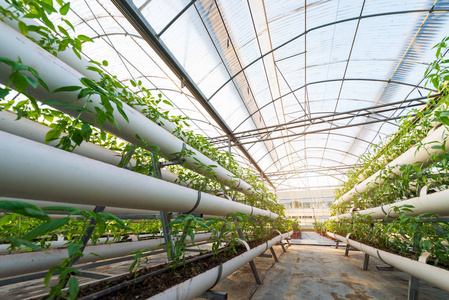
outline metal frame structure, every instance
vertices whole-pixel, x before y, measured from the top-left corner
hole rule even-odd
[[[170,51],[160,39],[148,22],[142,15],[132,1],[128,0],[113,0],[114,3],[128,20],[139,32],[142,36],[164,61],[176,75],[180,77],[181,82],[185,85],[194,96],[223,130],[227,134],[231,137],[233,136],[232,131],[219,114],[208,102],[205,96],[190,76],[172,54]],[[270,185],[274,187],[268,178],[246,150],[241,145],[237,144],[237,146],[242,153],[246,156],[253,166],[254,166]]]
[[[362,1],[348,14],[329,22],[325,19],[314,22],[315,6],[325,5],[321,3],[298,3],[298,9],[287,14],[296,14],[303,22],[298,33],[289,33],[288,38],[272,41],[278,33],[272,31],[273,16],[268,3],[257,4],[249,2],[242,4],[252,28],[247,32],[253,36],[255,54],[249,59],[241,57],[241,45],[235,35],[235,29],[229,18],[229,7],[220,1],[200,2],[193,0],[179,4],[168,19],[158,23],[158,29],[153,29],[153,19],[146,20],[145,9],[149,7],[157,9],[157,5],[150,1],[145,1],[137,7],[129,0],[113,0],[121,15],[98,0],[98,4],[106,11],[105,17],[111,17],[125,33],[117,31],[98,33],[97,38],[102,38],[116,50],[108,36],[119,35],[129,36],[140,47],[136,39],[144,39],[174,74],[164,73],[164,79],[182,86],[179,90],[163,87],[157,89],[166,97],[165,92],[184,94],[196,108],[195,98],[203,108],[197,110],[202,116],[191,118],[194,127],[208,137],[210,142],[220,148],[233,148],[241,163],[251,165],[272,188],[281,188],[270,178],[274,172],[267,164],[275,165],[279,172],[284,172],[286,163],[295,174],[294,165],[298,160],[304,162],[304,168],[310,168],[308,160],[310,154],[305,151],[299,157],[297,146],[300,141],[304,150],[310,148],[310,140],[318,134],[328,135],[320,151],[323,162],[322,167],[326,167],[325,157],[333,136],[347,136],[343,139],[350,141],[339,164],[355,164],[352,153],[359,158],[368,151],[369,146],[377,140],[380,134],[387,135],[397,126],[397,120],[413,108],[426,103],[426,97],[408,99],[412,92],[433,91],[424,85],[400,75],[405,63],[420,68],[428,63],[424,58],[408,59],[414,48],[433,18],[447,14],[449,9],[437,1],[430,5],[409,6],[401,10],[372,10],[373,3]],[[408,34],[412,37],[404,43],[403,50],[397,58],[386,58],[394,68],[383,76],[352,76],[349,72],[361,33],[364,20],[375,20],[380,17],[407,16],[417,16],[418,21]],[[179,33],[172,29],[186,20],[187,16],[195,19],[197,29],[201,32],[204,43],[208,43],[224,73],[224,80],[206,94],[200,87],[201,82],[194,80],[184,60],[173,54],[172,45],[163,42]],[[316,33],[352,23],[355,29],[347,40],[349,53],[335,61],[325,59],[322,65],[331,68],[338,63],[344,64],[344,74],[338,78],[313,78],[313,55],[311,51]],[[342,95],[343,86],[350,82],[377,83],[384,88],[371,101],[372,105],[352,110],[336,109],[340,102],[352,100]],[[230,89],[248,114],[239,124],[229,122],[215,105],[224,88]],[[266,94],[271,100],[267,103],[260,100],[249,69],[256,65],[260,66],[260,76],[267,84]],[[335,98],[314,99],[310,91],[328,84],[339,85],[339,91]],[[295,71],[301,78],[298,82],[290,83],[291,75],[285,68],[287,59],[303,61],[303,65]],[[391,87],[396,88],[411,87],[410,93],[401,101],[391,102],[391,95],[386,95]],[[333,106],[325,112],[310,108],[318,102],[330,100]],[[283,110],[286,96],[291,98],[290,106],[297,102],[297,111]],[[136,30],[137,34],[116,19],[123,15]],[[187,117],[190,110],[170,99],[177,109]],[[146,72],[133,66],[144,79],[153,80]],[[117,52],[125,67],[131,64],[124,55]],[[245,122],[254,124],[255,129],[241,128]],[[370,102],[357,95],[353,100]],[[291,46],[300,41],[301,46],[294,50]],[[354,128],[350,134],[345,134],[344,129]],[[274,119],[267,119],[267,115],[275,115]],[[263,156],[256,152],[263,148]],[[189,89],[188,93],[183,92],[182,87]],[[368,63],[378,62],[369,58]],[[98,21],[95,15],[90,21]],[[134,76],[129,72],[131,78],[135,80]],[[361,147],[361,151],[353,151]]]

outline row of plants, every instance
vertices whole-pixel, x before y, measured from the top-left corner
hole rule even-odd
[[[435,214],[424,214],[417,216],[407,216],[406,213],[413,210],[412,206],[395,207],[394,212],[398,213],[398,217],[391,221],[385,222],[374,220],[370,215],[362,215],[354,212],[351,219],[343,219],[338,221],[330,220],[323,222],[314,223],[314,227],[316,231],[323,235],[327,232],[336,233],[343,236],[351,233],[350,238],[369,245],[405,256],[417,259],[425,252],[430,253],[431,260],[435,265],[439,264],[449,269],[449,222]]]
[[[347,180],[336,193],[337,199],[352,189],[362,179],[366,178],[379,171],[378,177],[367,185],[367,190],[355,194],[351,203],[335,202],[331,209],[331,214],[335,216],[351,212],[351,218],[332,219],[325,222],[314,223],[315,230],[321,234],[330,232],[345,236],[350,233],[350,239],[417,260],[425,252],[430,253],[430,263],[444,267],[449,269],[449,222],[438,215],[430,213],[417,216],[409,216],[415,207],[408,205],[395,206],[388,214],[394,212],[399,217],[389,220],[389,215],[383,220],[375,220],[371,216],[357,212],[358,211],[398,202],[420,196],[423,188],[427,194],[448,189],[449,153],[446,149],[446,141],[449,128],[449,92],[448,88],[449,74],[449,61],[446,56],[449,48],[447,44],[448,38],[444,38],[436,47],[436,59],[426,70],[427,85],[432,85],[439,95],[436,99],[429,99],[427,106],[419,111],[414,111],[415,116],[406,117],[399,126],[399,131],[385,141],[374,147],[370,154],[362,157],[362,167],[349,172]],[[413,146],[419,149],[432,149],[439,150],[438,154],[429,154],[428,161],[386,167],[386,165]],[[445,132],[440,143],[434,142],[424,145],[422,140],[434,126],[445,126]]]
[[[172,122],[177,126],[174,134],[194,148],[200,151],[235,175],[253,186],[253,194],[249,196],[229,189],[214,179],[214,167],[197,162],[199,173],[187,169],[186,165],[169,167],[179,175],[178,180],[191,187],[207,192],[216,193],[222,191],[234,200],[283,215],[283,206],[276,202],[276,197],[251,170],[239,167],[232,154],[219,151],[207,142],[205,138],[186,129],[189,125],[184,117],[171,115],[161,106],[170,107],[171,103],[158,94],[155,98],[141,81],[130,81],[128,87],[106,71],[109,63],[91,61],[92,65],[87,69],[99,73],[100,81],[82,78],[78,86],[63,86],[51,91],[46,83],[34,69],[22,63],[20,57],[15,60],[0,57],[0,63],[9,65],[12,69],[8,84],[0,88],[0,108],[15,112],[19,118],[26,118],[51,127],[45,142],[58,141],[57,147],[67,151],[72,151],[84,142],[91,142],[117,152],[124,157],[122,166],[149,176],[158,176],[154,163],[166,160],[158,147],[142,140],[140,145],[132,145],[104,131],[103,126],[106,122],[120,129],[113,114],[116,109],[126,121],[127,117],[122,108],[124,103],[133,107],[138,106],[143,114],[153,121]],[[75,275],[80,273],[71,265],[83,255],[81,239],[93,218],[97,222],[92,237],[93,242],[109,233],[115,239],[130,234],[160,232],[160,223],[156,221],[142,221],[138,222],[122,220],[112,215],[79,210],[69,207],[49,207],[41,209],[33,205],[19,202],[0,201],[0,209],[10,211],[0,219],[1,243],[11,243],[11,250],[26,247],[38,251],[48,248],[49,241],[57,234],[67,240],[67,258],[51,268],[43,280],[47,286],[54,274],[58,274],[59,283],[51,287],[50,298],[61,298],[76,299],[79,289],[79,283]],[[61,0],[53,1],[28,0],[24,1],[7,1],[11,7],[0,7],[0,18],[16,20],[22,35],[38,34],[31,40],[55,56],[62,51],[70,49],[80,58],[83,43],[93,43],[92,39],[83,35],[76,35],[74,26],[65,17],[70,8],[70,3],[65,3]],[[285,232],[292,227],[292,222],[284,218],[275,220],[236,213],[225,218],[206,220],[189,215],[172,221],[170,225],[175,243],[161,246],[167,248],[168,254],[173,260],[170,266],[182,265],[185,260],[187,240],[192,240],[197,232],[212,232],[213,254],[217,254],[222,243],[226,241],[230,251],[234,252],[238,234],[234,219],[239,222],[245,238],[254,239],[267,236],[275,229]],[[78,92],[78,98],[85,101],[82,107],[70,106],[63,102],[48,99],[40,103],[26,92],[29,88],[44,88],[51,94],[67,92]],[[136,272],[149,249],[142,249],[133,253],[135,258],[130,267],[130,272]],[[44,211],[67,211],[67,217],[52,220]],[[100,97],[101,105],[93,110],[86,109],[93,95]],[[37,20],[40,25],[26,25],[21,18]],[[194,154],[187,150],[173,155],[185,158]],[[77,112],[74,118],[52,107]],[[131,167],[128,161],[132,158],[138,162]],[[225,223],[229,225],[223,229]]]
[[[113,117],[114,105],[125,119],[128,119],[122,108],[124,102],[132,107],[138,105],[141,112],[153,121],[174,123],[177,127],[173,133],[179,138],[240,178],[253,186],[254,195],[249,197],[231,190],[226,191],[235,200],[272,211],[279,214],[283,212],[283,206],[276,203],[276,195],[269,192],[267,187],[250,169],[240,168],[232,154],[217,150],[202,136],[187,130],[189,125],[185,117],[169,115],[169,111],[161,108],[162,103],[167,107],[173,106],[159,94],[155,97],[143,85],[141,81],[129,80],[130,86],[126,86],[115,77],[105,71],[108,61],[97,62],[91,61],[92,65],[88,69],[99,74],[102,79],[97,82],[87,78],[82,78],[79,86],[67,86],[51,91],[36,71],[20,62],[20,58],[16,61],[0,57],[0,63],[11,65],[13,72],[10,77],[10,83],[0,89],[0,108],[16,112],[19,118],[24,117],[51,127],[46,137],[47,143],[57,139],[59,148],[70,151],[84,142],[92,142],[107,148],[124,154],[137,146],[132,155],[137,162],[136,166],[131,166],[134,171],[152,176],[157,173],[153,161],[162,161],[166,158],[160,153],[159,148],[144,141],[138,145],[131,145],[105,132],[101,126],[106,122],[118,127]],[[17,20],[21,33],[29,37],[31,33],[38,34],[40,39],[30,38],[36,43],[54,55],[69,48],[79,56],[82,51],[82,43],[93,42],[88,36],[74,34],[75,29],[68,19],[64,18],[70,7],[70,3],[57,2],[59,9],[50,1],[12,1],[10,7],[0,9],[0,18],[3,20],[7,18]],[[208,192],[215,192],[225,189],[224,185],[215,180],[206,180],[204,174],[211,178],[216,178],[213,165],[208,166],[196,161],[202,175],[188,170],[185,164],[180,167],[170,166],[170,170],[180,175],[179,181],[189,186],[197,189],[201,187]],[[87,99],[83,107],[70,106],[63,102],[48,99],[41,104],[27,94],[26,90],[30,85],[34,88],[41,86],[53,93],[78,91],[78,99]],[[101,97],[101,107],[95,107],[95,111],[88,110],[86,106],[93,94]],[[74,110],[78,113],[76,119],[52,108],[56,106],[66,110]],[[36,19],[40,22],[40,26],[26,25],[20,18]],[[192,152],[185,149],[184,153],[174,153],[180,157],[193,156]],[[94,115],[95,124],[86,120],[89,114]],[[144,146],[153,150],[150,152],[142,148]],[[64,132],[68,136],[61,136]],[[17,94],[10,87],[14,88]]]
[[[431,86],[434,90],[438,92],[438,97],[430,99],[425,107],[418,110],[414,109],[405,117],[401,120],[396,133],[386,137],[377,144],[371,146],[370,151],[359,159],[360,166],[349,171],[346,180],[336,192],[336,198],[338,199],[352,189],[356,184],[374,174],[414,145],[419,143],[435,125],[435,122],[442,122],[445,126],[449,125],[449,120],[447,110],[447,106],[449,102],[448,77],[449,75],[447,54],[448,48],[447,42],[449,37],[446,37],[439,43],[434,46],[436,59],[427,67],[424,76],[426,79],[425,86]]]
[[[162,232],[162,225],[160,220],[128,220],[124,219],[119,225],[115,219],[108,219],[104,225],[105,229],[99,226],[95,228],[91,236],[91,243],[95,245],[101,237],[107,237],[110,242],[120,241],[130,235],[141,235],[160,236]],[[23,236],[34,228],[43,224],[46,220],[32,218],[16,213],[11,213],[5,212],[3,217],[0,220],[0,232],[2,232],[0,239],[0,244],[8,244],[7,237]],[[85,232],[85,217],[80,216],[69,220],[66,224],[45,236],[38,236],[32,241],[43,249],[48,248],[49,244],[45,242],[57,240],[59,236],[66,241],[71,241],[76,239]]]
[[[346,213],[353,207],[357,209],[365,209],[416,197],[424,186],[428,187],[430,192],[440,191],[447,188],[448,154],[446,150],[446,142],[439,144],[432,142],[424,146],[422,140],[435,125],[445,127],[446,131],[443,141],[447,138],[447,133],[449,129],[449,92],[447,84],[449,77],[449,61],[446,57],[449,48],[446,43],[449,38],[448,36],[436,45],[436,59],[428,67],[425,74],[426,84],[430,84],[439,92],[439,97],[435,99],[429,99],[426,108],[417,111],[417,117],[405,117],[399,127],[399,131],[394,134],[387,146],[382,143],[372,146],[374,150],[369,155],[362,157],[363,165],[370,166],[351,170],[347,175],[347,179],[336,192],[337,199],[353,188],[359,181],[360,172],[365,172],[361,178],[366,178],[380,170],[376,180],[381,179],[384,183],[370,183],[367,190],[361,193],[354,194],[354,204],[336,202],[331,208],[331,215]],[[419,164],[406,164],[399,166],[384,166],[415,145],[418,150],[422,147],[436,149],[446,153],[430,155],[429,162],[423,165]],[[392,172],[398,167],[400,168],[399,172]],[[394,147],[394,156],[390,153]]]
[[[39,208],[31,204],[18,201],[0,201],[0,209],[11,212],[0,219],[3,233],[0,241],[9,243],[12,251],[24,247],[39,251],[48,249],[50,238],[55,235],[63,236],[67,242],[68,257],[50,269],[44,279],[44,283],[48,285],[55,272],[59,273],[58,277],[59,283],[51,287],[50,298],[63,298],[75,299],[79,290],[79,284],[77,278],[73,276],[81,273],[71,264],[83,255],[82,248],[82,237],[91,224],[89,220],[93,219],[97,222],[92,239],[102,236],[108,232],[112,232],[117,237],[143,230],[154,228],[161,223],[152,220],[135,223],[131,223],[106,213],[97,213],[66,207],[51,207]],[[274,220],[264,216],[250,216],[239,212],[235,212],[223,218],[217,218],[205,219],[191,215],[181,215],[167,225],[171,228],[171,235],[174,243],[163,243],[158,247],[166,247],[167,255],[173,260],[165,267],[174,271],[178,266],[186,264],[186,247],[195,240],[195,235],[201,232],[211,232],[212,252],[214,256],[219,254],[222,245],[227,244],[226,251],[237,253],[238,238],[240,238],[239,229],[243,235],[243,239],[248,241],[263,240],[270,236],[276,230],[287,232],[298,226],[294,221],[282,217]],[[129,253],[134,255],[134,259],[130,265],[129,270],[135,277],[143,259],[146,260],[150,249],[142,249]],[[53,220],[43,211],[66,211],[68,216],[60,219]],[[75,220],[70,219],[74,214],[83,216]],[[143,223],[148,222],[150,226]],[[68,289],[64,289],[68,284]]]

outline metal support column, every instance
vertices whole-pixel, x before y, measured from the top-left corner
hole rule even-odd
[[[349,248],[350,248],[349,244],[346,245],[345,254],[343,255],[348,256],[349,252]]]
[[[368,270],[369,264],[369,260],[370,256],[367,254],[365,254],[364,257],[363,270]]]
[[[408,300],[418,300],[419,288],[419,279],[411,275],[410,276],[408,290]]]
[[[210,299],[215,300],[227,300],[228,298],[228,294],[225,292],[216,291],[212,290],[209,290],[205,292],[198,296],[198,298]]]
[[[92,234],[97,223],[96,219],[95,218],[91,218],[90,222],[84,234],[81,239],[81,242],[83,245],[80,249],[81,252],[83,252]],[[94,210],[94,214],[95,213],[103,212],[105,208],[104,206],[96,206]],[[72,262],[71,261],[71,266],[76,265],[80,258],[80,256],[75,256]]]
[[[262,281],[258,273],[257,269],[253,260],[252,259],[249,263],[254,276],[257,284],[262,284]],[[237,220],[237,219],[234,218],[234,224],[236,225],[238,234],[241,239],[244,240],[244,236],[242,231]]]
[[[275,262],[279,262],[279,261],[275,252],[273,248],[274,247],[270,247],[270,250],[273,257],[275,261]]]
[[[337,240],[336,242],[335,249],[338,249],[339,247],[339,241]]]
[[[279,244],[282,248],[284,253],[285,251],[286,253],[286,250],[284,246],[284,243],[281,242],[283,241],[279,242]]]

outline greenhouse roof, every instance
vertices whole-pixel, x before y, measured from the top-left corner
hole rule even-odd
[[[347,171],[355,166],[373,143],[396,131],[399,118],[425,102],[430,89],[424,87],[423,76],[428,64],[434,59],[434,52],[429,50],[445,36],[449,27],[449,1],[427,0],[403,1],[380,0],[260,1],[187,0],[85,1],[73,1],[67,18],[75,25],[77,34],[83,34],[93,38],[96,43],[86,43],[83,49],[86,56],[97,61],[108,60],[108,71],[125,83],[129,80],[142,81],[144,86],[172,102],[175,108],[167,107],[172,115],[188,116],[192,130],[209,138],[210,142],[226,151],[231,150],[242,165],[250,166],[278,191],[337,187]]]

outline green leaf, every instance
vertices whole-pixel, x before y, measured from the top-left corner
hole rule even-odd
[[[59,31],[65,35],[65,36],[69,37],[69,35],[65,28],[64,28],[60,26],[58,26]],[[67,44],[65,44],[64,46],[64,50],[66,48]]]
[[[163,100],[163,104],[164,103],[172,107],[173,107],[173,105],[170,101],[166,100]]]
[[[56,100],[48,99],[50,100],[43,101],[42,104],[49,105],[49,106],[56,105],[64,105],[64,106],[68,104],[67,102],[60,101]]]
[[[74,26],[71,24],[72,23],[67,20],[63,18],[60,19],[65,22],[72,30],[73,31],[75,31]]]
[[[3,99],[9,94],[10,90],[11,89],[5,88],[0,88],[0,99]]]
[[[47,211],[61,211],[74,212],[78,212],[76,213],[83,211],[81,210],[76,208],[63,206],[49,206],[47,207],[43,207],[42,210]]]
[[[61,266],[58,265],[56,265],[52,267],[46,274],[44,278],[44,282],[45,286],[48,286],[50,282],[51,278],[56,270]]]
[[[53,141],[58,139],[60,137],[61,133],[61,131],[55,128],[50,130],[49,130],[45,136],[45,143],[48,144]]]
[[[102,62],[103,66],[107,66],[106,67],[108,66],[108,61],[104,60]]]
[[[89,42],[94,42],[90,37],[83,35],[78,35],[78,39],[82,41]]]
[[[28,27],[24,22],[20,21],[19,20],[18,26],[21,33],[22,34],[25,36],[28,34]]]
[[[44,223],[39,226],[35,228],[24,236],[23,235],[22,239],[29,240],[33,239],[48,233],[57,229],[67,224],[70,220],[70,218],[66,217],[64,218],[63,218]]]
[[[65,4],[60,8],[60,10],[59,11],[61,15],[66,15],[68,12],[70,8],[70,4],[69,2]]]
[[[82,243],[68,243],[67,245],[68,255],[71,256],[73,255],[84,246],[83,245]]]
[[[65,87],[58,88],[53,91],[53,93],[62,92],[70,92],[79,90],[82,88],[79,86],[63,86]]]
[[[9,211],[23,215],[40,219],[45,220],[50,220],[50,217],[41,210],[41,209],[34,205],[25,202],[17,201],[9,201],[3,200],[5,201],[0,201],[0,209],[4,210]]]
[[[34,249],[38,251],[42,251],[42,249],[38,246],[33,243],[26,240],[20,239],[18,238],[6,237],[6,239],[4,239],[12,244],[18,244],[23,245],[30,248]]]

